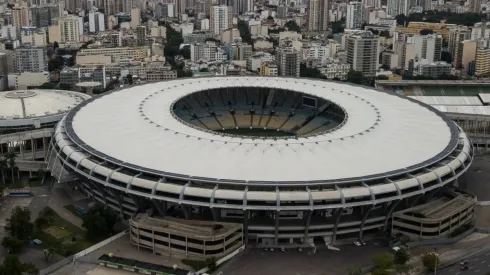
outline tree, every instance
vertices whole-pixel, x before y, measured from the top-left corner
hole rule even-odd
[[[395,264],[401,265],[405,265],[409,259],[409,255],[407,250],[402,248],[401,248],[395,252],[394,260]]]
[[[395,268],[396,272],[400,274],[406,275],[410,275],[414,270],[414,267],[411,265],[407,264],[403,264],[401,265],[396,265]]]
[[[21,263],[16,255],[7,255],[3,261],[2,265],[0,265],[0,275],[37,275],[39,272],[38,268],[36,268],[33,264],[29,263]]]
[[[51,72],[55,70],[60,70],[63,68],[64,64],[64,60],[62,56],[58,55],[53,58],[51,58],[48,62],[48,71]]]
[[[116,214],[109,208],[100,204],[96,204],[87,211],[83,217],[83,222],[82,226],[87,229],[87,236],[89,239],[96,240],[110,236],[113,232],[113,228],[117,220]]]
[[[198,71],[203,72],[209,72],[209,69],[207,68],[202,68]]]
[[[391,272],[390,272],[385,269],[377,269],[372,272],[370,273],[373,275],[391,275]]]
[[[5,231],[7,235],[15,237],[21,240],[28,240],[31,236],[33,231],[34,225],[30,221],[30,213],[29,209],[25,207],[23,208],[17,206],[12,210],[10,218],[6,219]]]
[[[128,84],[131,85],[133,84],[133,78],[132,74],[129,74],[125,77],[127,77]]]
[[[238,20],[237,29],[239,30],[240,36],[242,39],[242,41],[251,45],[253,45],[251,35],[248,24],[246,21],[240,20],[239,22]]]
[[[333,21],[331,24],[332,28],[332,32],[333,34],[338,33],[343,33],[344,31],[345,18],[341,18],[343,19],[337,21]]]
[[[301,32],[301,28],[299,27],[295,21],[291,20],[287,22],[286,22],[284,26],[285,27],[290,31],[294,31],[299,33]]]
[[[403,14],[398,14],[400,15],[396,15],[395,18],[397,22],[397,25],[404,26],[407,21],[408,24],[407,19],[407,17]]]
[[[381,31],[379,35],[382,37],[389,38],[391,37],[390,33],[388,32],[390,31],[384,30],[382,31]]]
[[[300,77],[317,78],[327,79],[326,78],[326,76],[321,73],[317,68],[307,68],[305,64],[301,62],[300,67]]]
[[[72,86],[70,84],[64,83],[60,83],[59,86],[60,89],[63,90],[70,90]]]
[[[44,253],[45,259],[48,263],[49,262],[49,258],[54,254],[54,250],[56,250],[52,247],[50,247],[48,248],[43,250],[43,255]]]
[[[43,83],[40,87],[39,85],[39,89],[55,89],[56,87],[56,85],[50,82],[47,82]]]
[[[364,76],[363,76],[362,72],[353,70],[351,69],[347,74],[346,81],[351,83],[358,84],[363,84],[364,80]]]
[[[440,262],[437,254],[430,252],[432,253],[427,253],[422,256],[422,262],[425,268],[426,267],[429,271],[434,272],[437,266],[438,268],[440,263]]]
[[[15,171],[16,165],[15,160],[17,157],[16,153],[13,151],[12,151],[4,154],[4,157],[7,162],[8,167],[11,171],[11,179],[13,185],[15,182],[14,169]]]
[[[372,259],[373,263],[380,269],[388,269],[392,267],[393,265],[393,258],[391,253],[387,252],[383,253],[382,253],[374,255]]]
[[[4,187],[6,183],[5,178],[5,171],[8,167],[8,163],[6,158],[0,158],[0,171],[3,185]]]
[[[205,260],[206,265],[211,273],[217,269],[217,267],[216,258],[214,257],[210,257]]]
[[[348,275],[361,275],[362,273],[362,271],[360,267],[352,267],[354,268],[349,268],[348,271]]]
[[[21,249],[25,242],[24,241],[12,236],[7,236],[3,238],[2,242],[2,246],[3,246],[9,250],[9,253],[17,254],[18,253],[22,250]]]

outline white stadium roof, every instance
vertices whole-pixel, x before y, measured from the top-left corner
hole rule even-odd
[[[323,81],[293,78],[239,77],[215,77],[176,80],[126,88],[88,101],[71,112],[65,125],[68,135],[79,146],[102,158],[116,159],[121,165],[146,171],[178,174],[196,178],[223,179],[243,181],[323,181],[373,177],[423,167],[439,160],[452,151],[457,141],[454,124],[434,109],[412,100],[362,87]],[[190,127],[176,119],[171,111],[172,104],[182,97],[201,90],[236,86],[253,87],[264,87],[290,90],[325,98],[341,106],[348,115],[346,123],[338,130],[307,138],[287,139],[254,139],[223,135]]]
[[[27,124],[32,124],[33,120],[39,120],[41,123],[50,122],[54,116],[59,120],[62,116],[79,104],[91,96],[82,93],[60,90],[15,90],[17,91],[0,92],[0,126],[15,126]]]

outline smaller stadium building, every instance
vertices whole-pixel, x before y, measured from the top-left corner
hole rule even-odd
[[[16,166],[19,172],[18,175],[22,172],[28,172],[30,176],[37,171],[46,169],[46,163],[43,161],[47,153],[54,127],[65,115],[71,109],[90,97],[82,93],[59,90],[16,90],[18,91],[0,92],[0,157],[2,157],[8,152],[13,152],[16,156]]]

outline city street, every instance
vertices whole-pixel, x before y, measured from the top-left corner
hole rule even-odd
[[[469,268],[468,270],[460,270],[460,266],[459,263],[449,267],[437,271],[437,275],[463,275],[467,274],[476,275],[485,275],[490,274],[490,252],[488,250],[467,259]]]

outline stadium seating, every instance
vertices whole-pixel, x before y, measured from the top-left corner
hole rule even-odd
[[[255,129],[276,130],[286,132],[290,135],[308,135],[327,130],[336,126],[345,118],[342,110],[324,99],[317,99],[318,107],[303,105],[303,99],[301,93],[277,90],[273,93],[266,89],[229,88],[225,89],[209,90],[185,97],[174,104],[174,113],[183,120],[197,127],[215,131],[233,131],[238,128],[242,134],[244,129]],[[321,106],[329,106],[326,108],[320,109]]]

